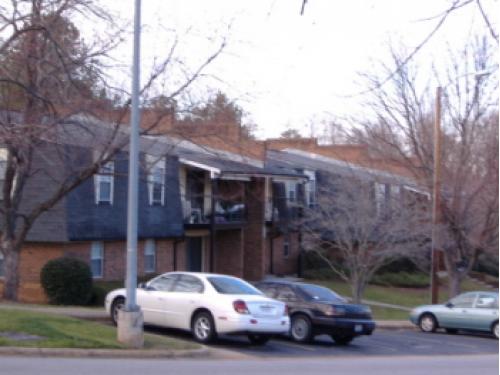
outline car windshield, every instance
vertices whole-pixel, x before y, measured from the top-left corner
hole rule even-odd
[[[262,295],[262,293],[258,290],[249,284],[241,280],[235,278],[219,276],[207,277],[208,280],[218,293],[224,294],[247,295]]]
[[[328,288],[310,284],[302,284],[298,286],[301,291],[305,294],[308,299],[315,301],[340,302],[346,302],[346,300]]]

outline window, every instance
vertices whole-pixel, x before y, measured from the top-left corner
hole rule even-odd
[[[4,267],[4,257],[2,253],[0,251],[0,279],[2,276],[3,278],[5,274]]]
[[[202,293],[204,289],[203,283],[197,278],[189,275],[181,275],[175,284],[174,289],[173,287],[173,292],[196,293]]]
[[[316,181],[315,172],[313,171],[307,171],[307,170],[303,172],[308,178],[308,180],[305,185],[306,187],[305,192],[306,190],[306,202],[309,207],[313,207],[316,202]]]
[[[297,296],[293,289],[287,286],[281,286],[278,290],[278,295],[277,293],[276,299],[283,301],[292,302],[294,302],[298,300]]]
[[[450,301],[452,303],[453,307],[466,308],[472,308],[473,305],[475,300],[476,294],[474,293],[466,293],[458,296],[454,298]]]
[[[145,243],[144,254],[144,270],[146,273],[150,273],[155,272],[156,268],[156,245],[155,240],[151,239],[147,239]]]
[[[475,307],[477,308],[494,309],[498,309],[498,297],[493,295],[485,294],[480,294],[476,303]]]
[[[0,199],[3,199],[3,189],[7,164],[7,149],[3,148],[0,148]]]
[[[385,184],[377,183],[375,183],[375,200],[377,216],[383,213],[387,209],[388,193],[387,195],[389,186]]]
[[[169,291],[171,290],[174,283],[178,276],[179,275],[170,275],[168,276],[161,276],[152,280],[148,285],[148,289],[159,291]]]
[[[103,278],[103,264],[104,250],[104,246],[103,242],[98,241],[94,241],[91,245],[91,271],[94,278]]]
[[[288,238],[285,238],[283,244],[283,254],[285,258],[288,258],[290,253],[290,246]]]
[[[164,205],[165,195],[165,165],[166,161],[164,157],[160,158],[150,155],[146,155],[147,168],[148,172],[148,185],[149,199],[150,205]]]
[[[239,295],[237,294],[246,295],[262,295],[262,293],[251,285],[242,280],[236,278],[223,276],[214,276],[207,278],[216,291],[221,294],[230,294]]]
[[[289,202],[295,202],[296,198],[296,193],[297,183],[294,181],[287,181],[286,184],[286,192],[287,198]]]
[[[113,204],[114,176],[114,163],[115,162],[111,161],[106,163],[100,168],[99,172],[95,176],[95,186],[96,204]]]

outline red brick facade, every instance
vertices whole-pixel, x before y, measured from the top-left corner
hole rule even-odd
[[[265,264],[266,274],[273,274],[277,276],[281,276],[296,275],[298,268],[298,259],[300,251],[300,245],[299,240],[300,234],[297,232],[290,232],[287,234],[282,234],[278,236],[273,236],[269,234],[266,240],[265,253]],[[288,255],[285,254],[285,240],[288,239]],[[271,263],[271,257],[272,259],[272,266]]]

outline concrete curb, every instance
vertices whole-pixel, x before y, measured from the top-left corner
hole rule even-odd
[[[19,356],[42,357],[62,357],[73,358],[77,357],[82,358],[86,357],[91,358],[130,358],[143,359],[154,358],[172,359],[191,358],[209,358],[213,353],[207,348],[184,350],[154,350],[118,349],[90,349],[68,348],[34,348],[12,347],[0,347],[0,356]]]

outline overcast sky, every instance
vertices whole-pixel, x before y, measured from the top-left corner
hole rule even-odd
[[[359,111],[360,96],[346,97],[363,90],[359,83],[358,73],[374,69],[374,61],[383,60],[387,57],[387,46],[390,41],[404,44],[409,49],[419,44],[435,26],[437,20],[421,20],[438,14],[451,5],[451,0],[336,0],[308,0],[304,15],[300,15],[302,0],[143,0],[142,77],[146,77],[155,59],[166,55],[176,36],[178,40],[177,57],[192,69],[215,50],[222,37],[228,37],[228,46],[207,70],[212,78],[206,78],[196,86],[198,91],[204,93],[208,90],[222,90],[247,112],[248,119],[258,124],[258,137],[276,137],[288,127],[299,128],[304,135],[309,135],[310,123]],[[484,29],[484,24],[474,3],[453,13],[432,40],[416,57],[423,65],[442,60],[448,45],[459,49],[476,30]],[[123,20],[133,20],[133,0],[106,0],[110,7],[118,11]],[[499,10],[494,0],[482,0],[494,24]],[[128,65],[131,38],[116,53],[117,58]]]

